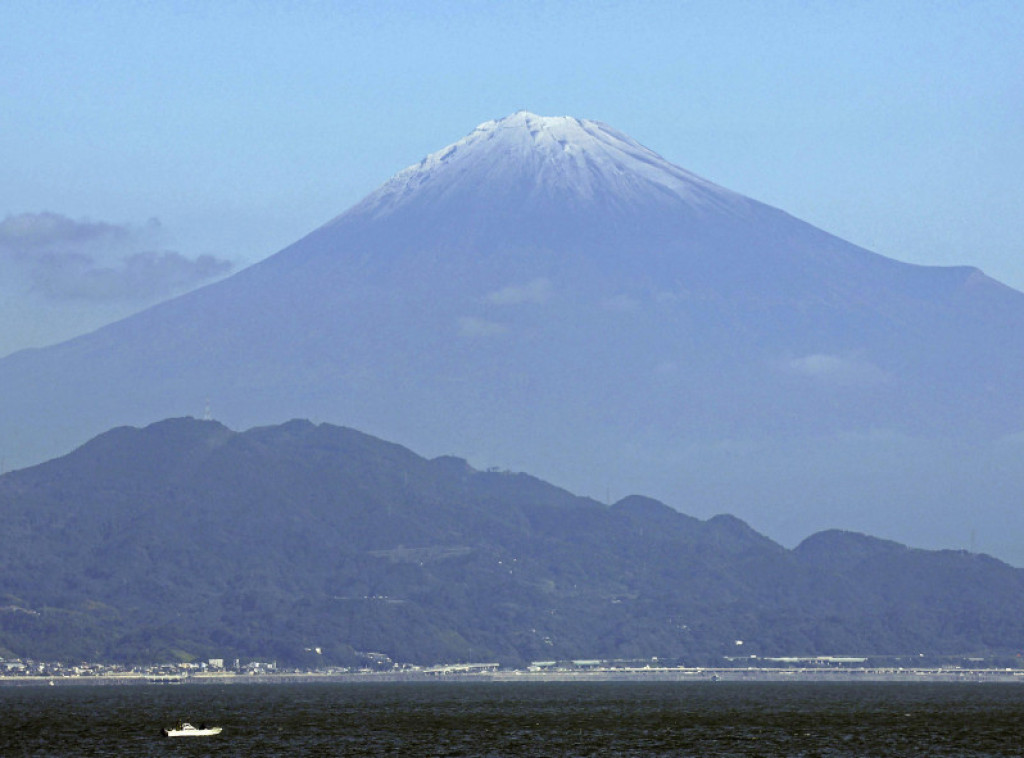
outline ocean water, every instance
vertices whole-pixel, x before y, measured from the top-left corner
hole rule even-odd
[[[0,756],[23,756],[1024,756],[1024,686],[996,684],[546,683],[528,683],[355,684],[19,687],[0,688]],[[216,738],[163,739],[160,729],[183,719],[224,727]]]

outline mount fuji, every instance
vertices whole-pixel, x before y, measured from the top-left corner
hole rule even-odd
[[[520,113],[482,124],[469,135],[398,174],[352,208],[279,253],[230,277],[70,341],[0,359],[0,449],[9,466],[27,465],[64,452],[110,427],[201,413],[208,400],[217,419],[237,429],[302,417],[352,426],[430,455],[459,454],[477,465],[525,470],[578,492],[613,501],[636,491],[701,517],[727,511],[786,544],[828,527],[863,531],[922,547],[971,547],[1024,564],[1024,462],[1024,296],[969,267],[926,267],[897,262],[845,242],[787,214],[694,176],[601,122]]]

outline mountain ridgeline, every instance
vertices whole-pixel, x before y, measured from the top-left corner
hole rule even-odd
[[[832,531],[815,534],[793,550],[785,549],[729,515],[698,521],[649,498],[631,496],[610,506],[573,494],[525,474],[475,470],[457,457],[423,458],[407,449],[346,428],[300,421],[236,433],[216,422],[174,418],[143,428],[117,427],[66,456],[0,478],[0,655],[69,660],[156,661],[190,657],[255,658],[298,664],[353,663],[369,651],[416,663],[495,660],[511,663],[553,659],[662,657],[692,663],[716,662],[742,645],[743,654],[993,654],[1024,649],[1024,571],[983,555],[919,550],[854,533]]]

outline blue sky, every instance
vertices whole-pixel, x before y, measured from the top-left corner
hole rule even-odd
[[[522,109],[603,120],[685,168],[885,255],[921,264],[972,264],[1018,289],[1024,289],[1024,51],[1024,13],[1017,2],[276,2],[8,2],[0,4],[0,253],[0,355],[72,336],[269,255],[346,209],[392,174],[471,131],[478,123]]]

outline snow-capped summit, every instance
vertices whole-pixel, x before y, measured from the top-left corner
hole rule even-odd
[[[477,207],[494,208],[497,200],[540,209],[558,201],[574,207],[590,205],[634,211],[677,201],[741,214],[751,201],[680,168],[628,136],[601,122],[564,116],[546,117],[521,111],[501,119],[484,122],[464,138],[432,154],[397,174],[349,212],[383,217],[410,203],[434,205],[455,200]]]
[[[379,279],[416,273],[422,279],[429,269],[445,283],[463,282],[471,269],[476,280],[499,286],[501,277],[574,278],[580,287],[630,289],[630,282],[685,276],[688,288],[724,294],[736,289],[738,276],[744,286],[774,286],[763,275],[774,271],[784,279],[815,277],[821,260],[830,259],[829,265],[850,266],[850,246],[796,220],[781,211],[730,191],[675,165],[627,135],[601,122],[564,116],[544,117],[524,111],[483,123],[466,136],[396,174],[365,199],[264,265],[274,270],[296,256],[329,260],[343,281],[356,281],[346,270],[352,266]],[[852,265],[899,266],[865,251],[856,251]],[[794,247],[777,232],[794,225],[801,226],[800,243]],[[613,298],[623,292],[605,291],[604,296]],[[373,245],[362,242],[371,233]]]
[[[451,285],[474,280],[483,288],[503,286],[502,278],[545,279],[562,288],[567,280],[601,298],[635,297],[637,288],[649,290],[652,279],[671,282],[672,296],[731,298],[740,291],[768,298],[828,298],[857,285],[862,272],[872,270],[876,289],[888,290],[912,268],[842,242],[776,209],[731,191],[675,165],[627,135],[601,122],[565,116],[547,117],[524,111],[482,123],[466,136],[396,174],[356,205],[262,266],[273,271],[301,256],[329,261],[339,281],[356,282],[359,276],[370,276],[376,281],[439,278],[440,291],[451,297]]]

